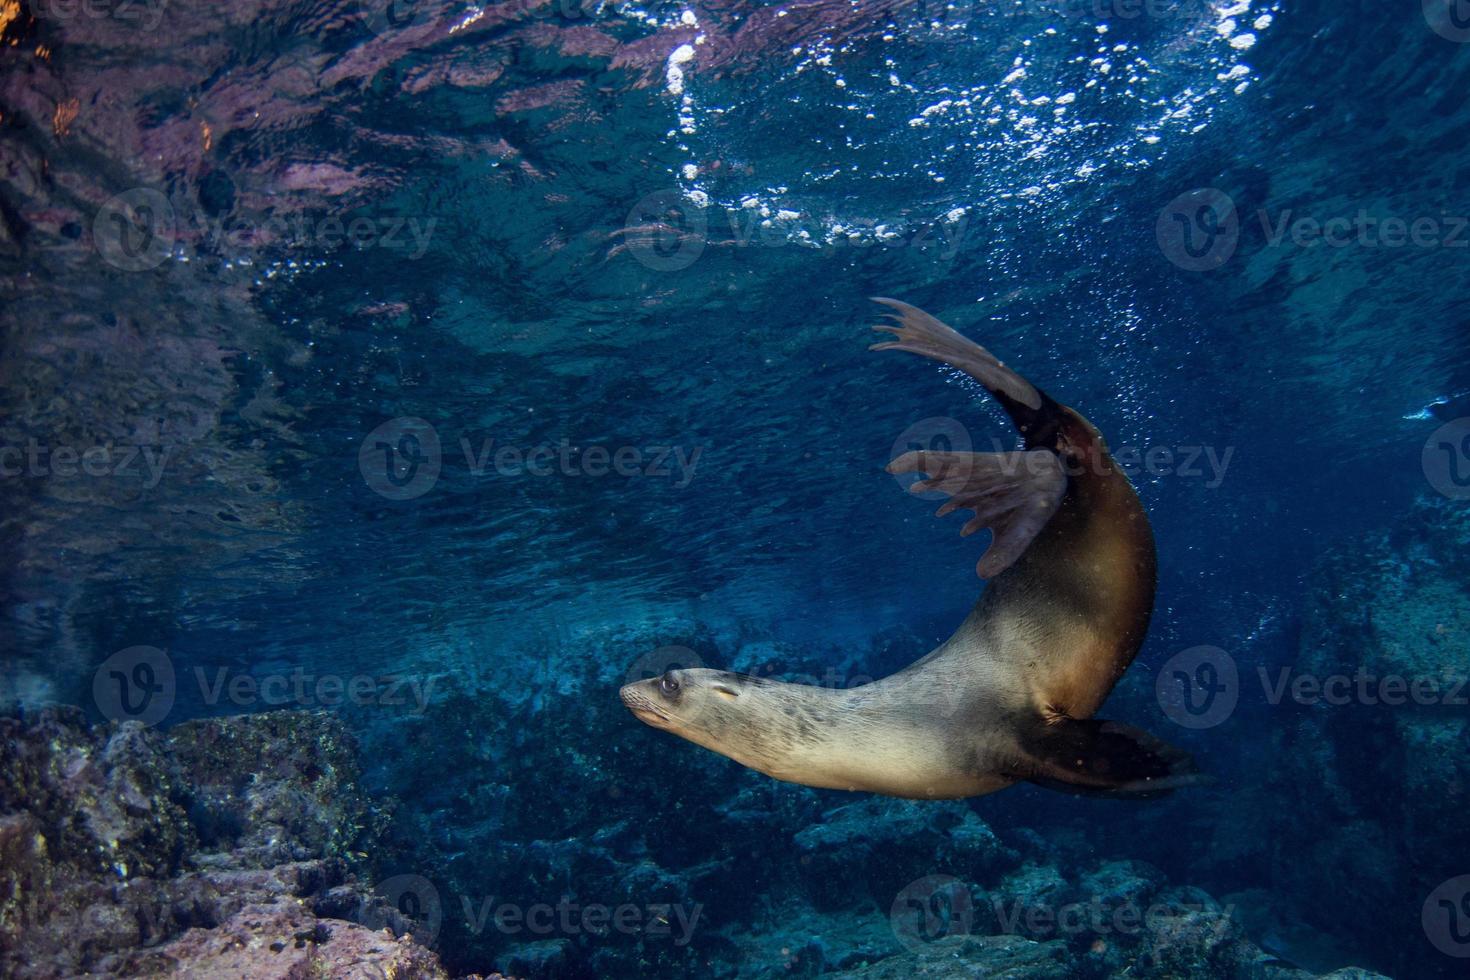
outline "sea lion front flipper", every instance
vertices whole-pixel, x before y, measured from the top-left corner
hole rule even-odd
[[[1014,776],[1046,787],[1074,794],[1142,798],[1166,794],[1177,788],[1205,781],[1188,753],[1140,729],[1117,722],[1098,719],[1038,719],[1032,736],[1022,742],[1027,758]]]
[[[1064,495],[1067,480],[1059,456],[1044,450],[997,453],[976,453],[921,451],[907,452],[887,465],[889,473],[923,473],[929,476],[911,485],[910,492],[940,491],[950,497],[935,514],[942,517],[958,509],[971,509],[976,515],[960,529],[965,537],[986,526],[992,529],[993,540],[975,567],[980,578],[992,579],[1014,563],[1055,513]]]

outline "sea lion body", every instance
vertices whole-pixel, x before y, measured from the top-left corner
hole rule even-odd
[[[911,798],[954,798],[983,795],[1026,780],[1073,792],[1131,796],[1155,795],[1195,780],[1194,767],[1185,754],[1128,725],[1091,720],[1142,644],[1152,610],[1157,572],[1153,536],[1141,502],[1096,429],[1078,413],[1051,400],[979,347],[911,306],[883,300],[897,311],[896,341],[875,346],[917,352],[965,371],[987,386],[1017,422],[1027,449],[1009,454],[909,453],[890,464],[890,471],[930,473],[915,489],[937,489],[952,496],[940,514],[962,507],[976,510],[964,533],[989,525],[995,536],[978,569],[990,582],[957,632],[930,654],[893,675],[857,688],[835,690],[703,669],[679,670],[622,688],[622,700],[639,718],[776,778],[817,787],[864,791]]]

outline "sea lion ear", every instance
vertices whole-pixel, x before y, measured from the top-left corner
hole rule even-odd
[[[950,497],[935,513],[942,517],[958,509],[969,509],[976,515],[960,529],[965,537],[984,527],[991,528],[993,540],[977,564],[977,574],[984,579],[994,578],[1016,561],[1058,509],[1068,482],[1059,457],[1046,449],[1000,453],[973,453],[918,451],[903,454],[886,466],[889,473],[921,473],[929,475],[910,486],[910,493],[938,491]]]

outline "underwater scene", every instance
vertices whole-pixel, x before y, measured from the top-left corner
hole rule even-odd
[[[0,0],[0,978],[1005,978],[1342,980],[1470,977],[1470,3],[1462,0]]]

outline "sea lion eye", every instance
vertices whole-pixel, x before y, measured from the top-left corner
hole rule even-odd
[[[660,680],[660,690],[666,695],[672,696],[678,692],[680,685],[678,680],[674,676],[671,671],[664,674]]]

